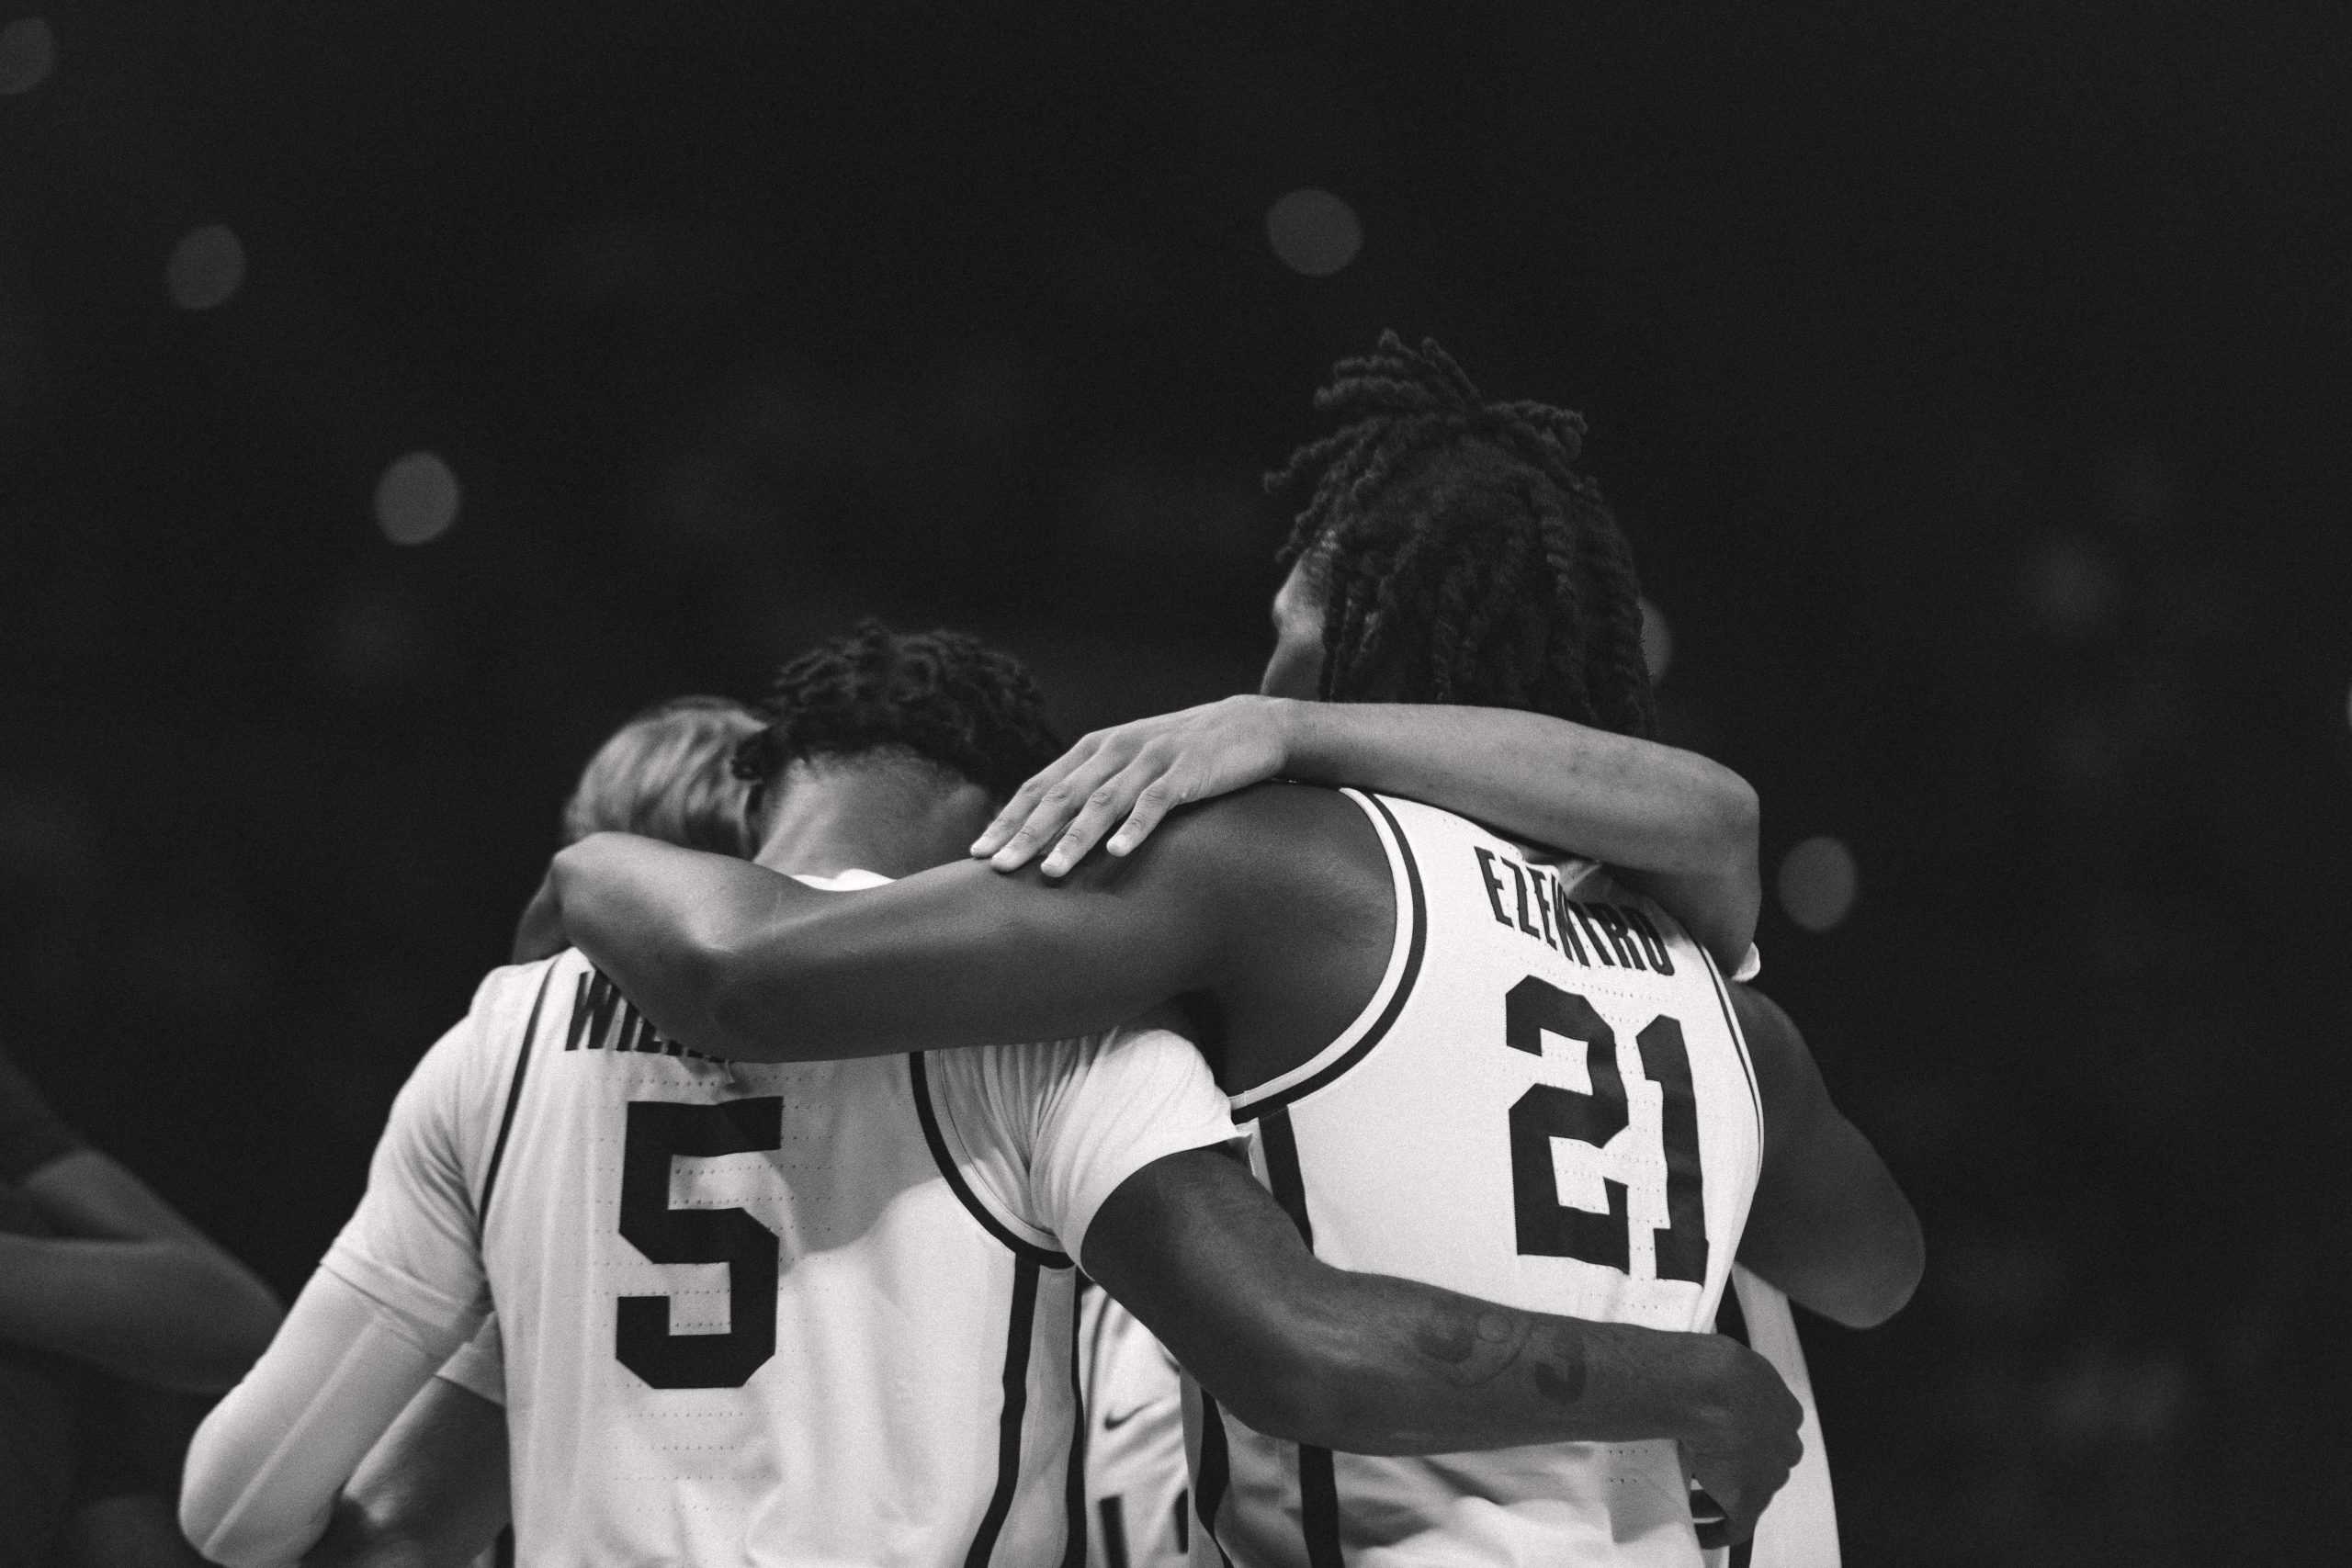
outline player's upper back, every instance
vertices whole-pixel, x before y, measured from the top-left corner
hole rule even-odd
[[[545,1561],[939,1564],[1058,1561],[1080,1529],[1069,1463],[1074,1409],[1074,1251],[1098,1203],[1132,1167],[1232,1135],[1222,1099],[1188,1043],[1148,1026],[1040,1045],[794,1065],[729,1063],[698,1056],[662,1038],[577,953],[493,977],[502,1072],[475,1114],[481,1248],[502,1331],[513,1430],[517,1540]]]
[[[1752,1074],[1713,965],[1670,916],[1594,865],[1515,844],[1467,819],[1421,804],[1343,791],[1370,818],[1389,861],[1396,917],[1385,975],[1352,1022],[1305,1063],[1235,1096],[1236,1117],[1259,1124],[1269,1179],[1329,1261],[1418,1278],[1531,1308],[1678,1329],[1710,1324],[1756,1179],[1761,1131]]]

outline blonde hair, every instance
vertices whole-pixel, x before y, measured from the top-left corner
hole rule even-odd
[[[561,814],[562,841],[568,845],[595,831],[627,831],[693,848],[750,858],[759,847],[751,815],[756,787],[733,774],[730,764],[738,743],[763,728],[762,720],[741,704],[719,697],[690,695],[661,703],[630,718],[591,757]]]

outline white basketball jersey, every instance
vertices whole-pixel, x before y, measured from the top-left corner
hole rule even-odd
[[[1390,860],[1397,910],[1393,951],[1380,987],[1348,1031],[1298,1068],[1234,1099],[1236,1122],[1254,1124],[1257,1169],[1320,1258],[1337,1266],[1415,1279],[1522,1308],[1680,1332],[1711,1328],[1758,1172],[1761,1115],[1745,1048],[1713,964],[1671,918],[1592,864],[1528,850],[1459,817],[1413,802],[1346,791],[1368,816]],[[1266,1568],[1383,1568],[1393,1564],[1700,1564],[1685,1473],[1673,1442],[1563,1445],[1418,1458],[1343,1455],[1264,1438],[1202,1402],[1194,1482],[1205,1530],[1194,1559]]]
[[[1086,1492],[1090,1509],[1090,1568],[1180,1568],[1189,1558],[1188,1472],[1184,1440],[1181,1368],[1165,1348],[1127,1309],[1097,1287],[1082,1290],[1080,1307],[1080,1384],[1084,1410]]]
[[[1189,1043],[1145,1027],[1081,1041],[802,1065],[733,1063],[698,1057],[661,1038],[577,953],[493,975],[468,1019],[422,1063],[395,1111],[363,1203],[325,1265],[389,1303],[487,1291],[500,1333],[458,1359],[495,1369],[508,1404],[515,1539],[523,1568],[669,1563],[707,1568],[1083,1564],[1087,1551],[1076,1418],[1075,1253],[1100,1202],[1141,1164],[1233,1136],[1223,1097]]]
[[[950,1562],[970,1551],[1009,1563],[1057,1562],[1063,1555],[1074,1389],[1074,1283],[1067,1258],[1023,1238],[992,1236],[944,1178],[920,1058],[888,1057],[786,1066],[702,1061],[673,1055],[576,954],[549,973],[551,998],[514,1109],[482,1233],[482,1253],[503,1333],[518,1544],[526,1562]],[[1000,1422],[960,1420],[957,1412],[1001,1408]]]

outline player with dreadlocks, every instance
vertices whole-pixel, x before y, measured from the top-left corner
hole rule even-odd
[[[1373,355],[1340,362],[1316,403],[1344,421],[1340,429],[1299,449],[1269,483],[1283,488],[1312,480],[1311,495],[1280,556],[1284,564],[1308,561],[1324,607],[1319,698],[1346,701],[1375,689],[1390,700],[1423,703],[1475,702],[1540,712],[1645,739],[1656,729],[1630,549],[1593,481],[1574,468],[1586,427],[1579,414],[1537,402],[1488,402],[1433,339],[1414,351],[1389,333]]]
[[[1640,645],[1639,593],[1627,539],[1593,480],[1577,468],[1586,427],[1579,414],[1536,401],[1490,401],[1434,340],[1413,348],[1389,332],[1370,355],[1340,361],[1315,400],[1339,427],[1296,449],[1267,484],[1307,495],[1278,558],[1290,572],[1274,604],[1279,639],[1259,697],[1240,697],[1089,735],[1019,792],[973,849],[1009,871],[1060,835],[1043,870],[1059,875],[1125,816],[1109,852],[1130,853],[1172,807],[1277,776],[1374,785],[1447,807],[1524,837],[1602,859],[1682,919],[1727,967],[1739,963],[1757,913],[1755,800],[1742,780],[1702,758],[1654,744],[1655,705]],[[1773,1361],[1805,1405],[1805,1455],[1751,1545],[1754,1568],[1834,1568],[1838,1552],[1830,1481],[1807,1369],[1786,1293],[1745,1267],[1736,1269],[1723,1320]],[[1752,1032],[1794,1032],[1784,1012],[1742,987],[1732,992]]]
[[[1063,874],[1116,823],[1108,852],[1130,853],[1172,808],[1274,777],[1370,787],[1442,805],[1535,842],[1557,845],[1604,862],[1676,914],[1728,969],[1744,962],[1760,900],[1755,793],[1734,773],[1700,755],[1655,742],[1655,707],[1641,647],[1641,607],[1627,540],[1593,481],[1576,468],[1585,424],[1578,414],[1536,402],[1487,400],[1434,341],[1413,349],[1389,332],[1373,354],[1341,361],[1315,400],[1339,427],[1296,450],[1268,484],[1308,494],[1279,558],[1289,570],[1272,605],[1277,641],[1257,696],[1238,697],[1091,734],[1023,786],[973,848],[1007,871],[1052,843],[1043,871]]]
[[[773,1062],[975,1044],[1092,1029],[1161,1004],[1179,1010],[1254,1138],[1251,1162],[1317,1258],[1585,1319],[1688,1333],[1712,1325],[1752,1200],[1767,1222],[1745,1237],[1752,1258],[1845,1322],[1877,1322],[1903,1302],[1917,1279],[1916,1225],[1881,1161],[1827,1100],[1801,1040],[1726,997],[1713,963],[1667,908],[1599,863],[1501,833],[1522,777],[1475,820],[1400,795],[1260,784],[1170,817],[1136,854],[1083,861],[1061,879],[950,865],[847,899],[822,899],[759,869],[616,834],[593,837],[559,856],[551,878],[566,931],[666,1033],[723,1056]],[[1543,427],[1524,407],[1490,413],[1435,355],[1421,355],[1413,380],[1347,367],[1385,401],[1396,439],[1368,433],[1327,450],[1353,477],[1317,484],[1327,509],[1305,532],[1281,604],[1269,692],[1367,699],[1431,693],[1418,671],[1435,665],[1457,701],[1487,697],[1469,682],[1510,681],[1518,700],[1574,701],[1587,718],[1627,711],[1609,691],[1620,650],[1597,634],[1555,649],[1558,585],[1606,594],[1608,548],[1574,538],[1589,508],[1528,523],[1566,457],[1526,445]],[[1193,1471],[1195,1511],[1215,1547],[1247,1568],[1396,1562],[1695,1564],[1701,1545],[1675,1444],[1634,1440],[1419,1460],[1273,1436],[1204,1394]],[[1527,550],[1479,544],[1509,577],[1466,578],[1437,559],[1447,536],[1388,493],[1467,496],[1498,533],[1524,527]],[[1608,764],[1576,782],[1607,799],[1638,796],[1645,743],[1587,728]],[[1558,717],[1502,713],[1521,756],[1556,753]],[[1136,1314],[1206,1383],[1198,1324]],[[1728,1497],[1700,1474],[1737,1530],[1753,1521],[1758,1496]],[[1427,635],[1399,618],[1425,594],[1447,623]],[[1488,450],[1457,459],[1435,437],[1453,423]],[[1366,558],[1416,589],[1405,597],[1350,564]],[[1461,719],[1466,710],[1396,704],[1396,714]],[[1475,581],[1530,602],[1480,604]]]

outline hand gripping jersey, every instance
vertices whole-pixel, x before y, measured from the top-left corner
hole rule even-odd
[[[1417,803],[1347,791],[1370,818],[1390,861],[1397,912],[1393,950],[1380,987],[1348,1031],[1295,1070],[1234,1098],[1235,1119],[1253,1125],[1256,1168],[1321,1258],[1338,1266],[1415,1279],[1532,1310],[1677,1331],[1711,1328],[1758,1174],[1760,1111],[1746,1050],[1712,962],[1668,916],[1592,864],[1529,851],[1458,817]],[[1463,1564],[1700,1564],[1684,1472],[1672,1442],[1549,1446],[1411,1459],[1337,1454],[1261,1437],[1202,1401],[1197,1421],[1195,1561],[1263,1568],[1393,1568]]]
[[[1785,1484],[1767,1506],[1750,1540],[1706,1553],[1707,1568],[1841,1568],[1831,1483],[1816,1404],[1794,1318],[1787,1296],[1744,1267],[1735,1269],[1732,1288],[1720,1304],[1717,1329],[1748,1346],[1774,1366],[1802,1406],[1802,1455]]]
[[[1224,1100],[1189,1043],[1157,1028],[1046,1044],[804,1065],[729,1063],[695,1057],[661,1038],[577,953],[492,975],[467,1020],[434,1048],[402,1092],[371,1171],[369,1193],[322,1266],[397,1312],[469,1334],[487,1297],[496,1307],[509,1416],[517,1562],[526,1566],[675,1564],[706,1568],[1082,1564],[1085,1548],[1075,1421],[1075,1255],[1097,1207],[1129,1174],[1159,1156],[1231,1137]]]

